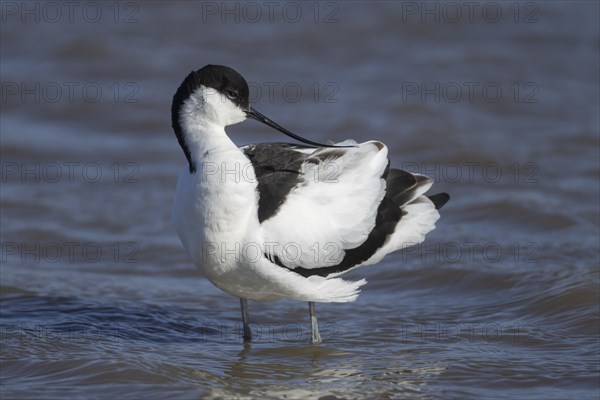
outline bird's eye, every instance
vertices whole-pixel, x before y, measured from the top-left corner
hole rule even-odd
[[[238,98],[239,96],[237,91],[233,90],[226,90],[225,93],[228,98],[232,100],[234,100]]]

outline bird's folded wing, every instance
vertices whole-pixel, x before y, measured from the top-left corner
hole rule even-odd
[[[352,147],[338,148],[311,148],[275,143],[247,146],[242,149],[252,162],[258,179],[260,228],[265,245],[265,254],[271,261],[285,268],[307,270],[337,265],[343,260],[347,250],[356,248],[365,242],[375,226],[378,208],[385,195],[386,185],[384,177],[388,167],[387,148],[380,142],[370,141]]]

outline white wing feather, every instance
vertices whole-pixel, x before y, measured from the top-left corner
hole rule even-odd
[[[312,268],[336,265],[343,259],[346,249],[355,248],[364,242],[375,225],[378,206],[385,194],[385,182],[381,177],[388,163],[386,147],[379,142],[372,141],[359,144],[357,147],[331,149],[322,147],[312,152],[302,166],[304,181],[290,192],[277,214],[262,223],[261,228],[266,247],[273,256],[277,256],[283,264],[290,267],[301,266],[305,268]],[[328,157],[329,152],[334,156]]]

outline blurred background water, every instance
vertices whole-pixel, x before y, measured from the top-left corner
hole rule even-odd
[[[599,6],[593,1],[453,2],[212,2],[1,2],[1,255],[0,394],[2,398],[442,398],[597,399],[599,394]],[[317,305],[325,344],[310,347],[306,304],[292,301],[249,304],[257,340],[248,346],[241,343],[239,301],[213,287],[195,270],[176,237],[169,215],[176,181],[185,160],[170,127],[171,96],[187,72],[210,63],[232,66],[249,80],[254,107],[288,128],[313,140],[378,139],[388,144],[393,165],[432,176],[438,189],[453,196],[424,244],[347,275],[350,280],[365,276],[369,282],[356,303]],[[285,140],[279,134],[251,121],[227,129],[237,144]]]

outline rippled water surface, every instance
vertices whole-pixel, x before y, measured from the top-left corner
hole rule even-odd
[[[61,2],[2,2],[1,49],[2,110],[1,119],[1,399],[44,398],[442,398],[597,399],[599,394],[599,11],[597,2],[483,2],[470,12],[463,3],[429,3],[405,2],[361,2],[279,3],[270,10],[268,3],[208,2],[83,2],[71,10]],[[256,340],[247,346],[241,342],[239,300],[216,289],[195,270],[176,237],[169,215],[175,186],[184,158],[170,127],[170,100],[185,74],[208,63],[231,65],[248,79],[255,107],[290,129],[314,140],[379,139],[388,144],[393,165],[434,177],[438,189],[452,194],[437,227],[419,247],[388,256],[381,264],[353,271],[346,277],[370,281],[355,304],[317,304],[324,344],[310,346],[306,304],[292,301],[249,302]],[[228,129],[238,144],[282,138],[252,121]]]

